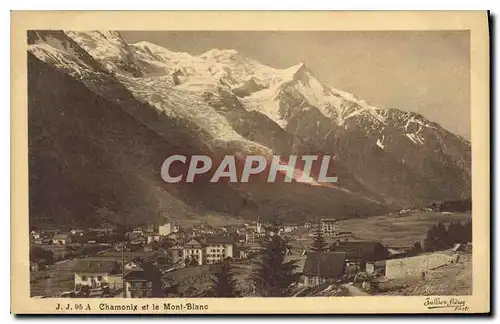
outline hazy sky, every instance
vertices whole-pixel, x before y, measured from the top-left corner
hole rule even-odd
[[[427,31],[423,32],[401,31],[380,32],[338,31],[287,31],[281,32],[257,31],[188,31],[122,32],[122,36],[129,43],[145,40],[163,46],[173,51],[181,51],[193,54],[201,54],[212,48],[233,49],[272,67],[283,68],[302,62],[321,80],[339,89],[349,92],[375,106],[418,112],[453,132],[468,138],[470,133],[470,76],[469,31]]]

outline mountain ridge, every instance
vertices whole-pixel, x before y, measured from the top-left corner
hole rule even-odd
[[[339,173],[339,184],[320,192],[327,197],[316,197],[310,193],[319,191],[300,184],[273,184],[274,193],[257,184],[223,186],[215,201],[224,201],[224,194],[234,193],[241,205],[224,209],[205,202],[196,203],[188,198],[197,188],[183,189],[184,194],[169,189],[157,181],[159,168],[144,180],[187,205],[194,204],[206,211],[215,210],[220,213],[256,218],[259,213],[275,214],[294,219],[315,218],[323,216],[347,217],[376,215],[408,205],[424,205],[434,200],[470,198],[470,143],[418,114],[399,110],[374,107],[350,94],[321,83],[302,62],[287,69],[275,69],[248,58],[234,50],[213,49],[197,56],[173,52],[160,46],[144,42],[127,45],[118,32],[34,31],[28,34],[30,61],[39,60],[72,78],[86,88],[114,104],[169,143],[176,141],[188,143],[191,149],[179,149],[183,152],[205,152],[217,159],[227,154],[241,156],[257,154],[270,158],[273,154],[288,155],[326,154],[332,156],[331,168]],[[90,137],[93,133],[81,133],[81,137]],[[71,109],[69,102],[64,102],[65,109]],[[42,106],[33,109],[47,109],[45,101]],[[44,85],[39,85],[35,92],[42,91]],[[148,152],[148,147],[141,147],[139,151]],[[197,191],[209,196],[206,190]],[[190,217],[198,213],[192,210]]]

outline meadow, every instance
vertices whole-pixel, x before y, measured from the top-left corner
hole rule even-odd
[[[396,214],[343,220],[338,222],[338,228],[342,231],[349,231],[353,232],[353,237],[362,240],[370,240],[379,241],[391,247],[405,247],[413,245],[414,242],[421,241],[425,238],[428,228],[440,221],[448,224],[453,221],[464,221],[471,218],[471,212],[459,213],[421,212],[417,212],[403,215]]]

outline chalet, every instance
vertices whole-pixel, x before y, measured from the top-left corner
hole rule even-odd
[[[52,238],[52,244],[58,244],[62,245],[69,244],[71,243],[71,239],[69,234],[55,234]]]
[[[345,271],[346,253],[342,252],[308,252],[307,255],[302,273],[304,277],[304,283],[306,286],[317,285],[325,282],[338,280],[343,276]]]
[[[379,242],[371,241],[341,241],[339,240],[331,245],[330,246],[330,251],[335,252],[342,252],[346,253],[346,259],[348,263],[360,263],[368,261],[377,261],[387,259],[390,254],[386,246]]]
[[[88,286],[93,288],[97,288],[102,286],[103,284],[107,284],[110,276],[115,275],[121,273],[121,269],[117,261],[103,260],[83,260],[79,260],[73,269],[74,277],[74,282],[75,290],[79,290],[83,286]]]

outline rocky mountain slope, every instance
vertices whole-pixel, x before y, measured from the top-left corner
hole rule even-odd
[[[127,44],[118,32],[32,31],[28,33],[30,166],[31,215],[33,219],[68,220],[78,222],[84,219],[98,221],[112,215],[110,222],[123,222],[124,218],[138,222],[159,217],[164,211],[174,219],[201,218],[207,214],[219,214],[249,218],[277,216],[290,220],[376,215],[408,205],[426,204],[434,200],[462,199],[470,197],[470,143],[417,114],[398,110],[373,107],[349,94],[322,83],[302,62],[285,70],[266,66],[235,51],[214,49],[197,56],[175,52],[147,42]],[[334,156],[329,169],[338,176],[338,183],[319,186],[295,182],[270,184],[259,181],[242,184],[227,183],[211,184],[202,176],[193,184],[167,184],[159,177],[162,161],[171,154],[208,154],[217,161],[227,154],[235,154],[239,166],[246,155],[259,154],[271,159],[273,154],[282,156],[316,154]]]

